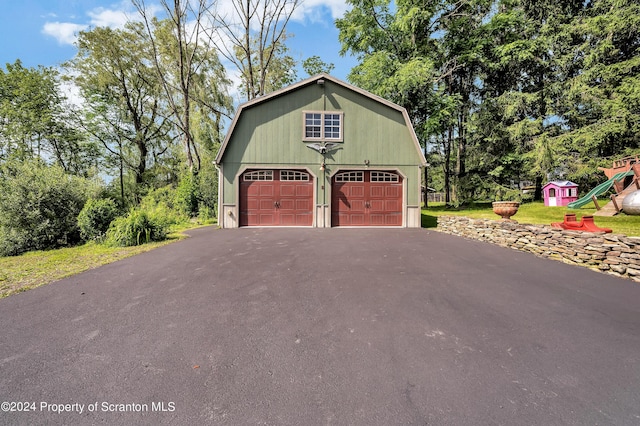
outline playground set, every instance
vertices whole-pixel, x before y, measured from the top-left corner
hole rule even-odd
[[[613,216],[624,210],[626,214],[640,214],[640,206],[635,205],[640,198],[640,157],[636,155],[613,161],[612,168],[597,168],[604,172],[608,179],[591,190],[582,198],[569,202],[566,206],[571,209],[577,209],[593,201],[597,210],[593,215],[600,216]],[[569,230],[575,230],[591,232],[599,232],[612,233],[611,229],[596,226],[592,215],[582,217],[578,222],[574,213],[566,213],[563,222],[557,223],[551,223],[553,227]],[[610,202],[601,208],[596,197],[603,194],[612,188],[616,192],[610,196]],[[553,182],[549,182],[549,188],[554,188]],[[545,198],[549,196],[545,192]],[[545,205],[549,205],[546,201]]]
[[[613,167],[609,168],[598,167],[604,172],[608,180],[598,185],[581,198],[568,204],[567,207],[573,209],[578,209],[592,201],[594,202],[597,211],[593,215],[600,216],[613,216],[619,213],[625,197],[640,189],[640,160],[639,155],[636,155],[613,161]],[[603,194],[613,187],[615,193],[610,196],[611,201],[601,208],[596,197]]]

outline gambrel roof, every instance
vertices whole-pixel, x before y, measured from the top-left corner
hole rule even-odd
[[[257,105],[262,104],[283,96],[307,86],[317,84],[319,80],[329,81],[377,102],[401,113],[404,118],[405,124],[409,131],[414,144],[422,166],[426,166],[426,160],[417,138],[406,109],[396,104],[376,95],[340,80],[325,73],[322,73],[261,97],[257,98],[240,105],[237,110],[223,143],[215,159],[217,166],[221,163],[230,140],[243,112],[248,109]]]

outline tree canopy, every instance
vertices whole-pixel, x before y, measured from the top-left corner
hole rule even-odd
[[[554,2],[550,1],[504,0],[423,1],[411,0],[350,0],[351,10],[337,21],[343,53],[353,53],[361,60],[348,77],[355,84],[405,106],[409,111],[430,163],[441,166],[442,188],[448,196],[459,201],[496,196],[500,192],[532,183],[539,190],[544,180],[562,176],[588,186],[600,179],[597,165],[638,148],[638,100],[640,48],[639,6],[636,2],[607,0]]]

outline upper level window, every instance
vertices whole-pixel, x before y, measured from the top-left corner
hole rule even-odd
[[[322,128],[322,113],[305,113],[305,139],[322,139],[322,134],[321,132]]]
[[[341,140],[341,114],[333,114],[325,113],[324,120],[324,138],[334,140]]]
[[[304,140],[343,141],[343,112],[304,112]]]

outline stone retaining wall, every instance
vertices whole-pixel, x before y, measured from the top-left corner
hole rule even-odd
[[[488,242],[502,246],[532,253],[542,257],[560,260],[564,262],[588,267],[606,273],[640,282],[640,238],[614,234],[596,233],[563,230],[544,225],[531,225],[499,220],[477,219],[455,216],[439,216],[438,221],[438,230],[446,233]]]

